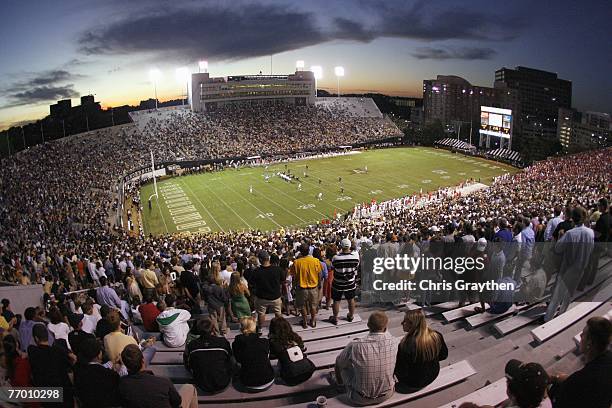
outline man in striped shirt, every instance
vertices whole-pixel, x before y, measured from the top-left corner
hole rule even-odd
[[[333,301],[333,315],[329,319],[330,323],[337,324],[341,300],[343,296],[347,300],[349,311],[346,319],[350,322],[353,320],[355,305],[356,278],[360,262],[358,253],[351,250],[351,241],[346,238],[341,241],[341,251],[332,258],[332,264],[334,271],[334,277],[331,287],[331,294]]]

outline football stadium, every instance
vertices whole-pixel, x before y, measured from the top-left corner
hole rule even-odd
[[[603,96],[584,102],[588,81],[561,79],[567,75],[521,66],[490,71],[493,86],[477,86],[456,75],[434,75],[441,65],[475,78],[500,60],[493,50],[416,47],[408,57],[398,55],[397,44],[443,41],[512,41],[480,23],[489,13],[462,5],[456,15],[424,4],[409,10],[399,4],[361,6],[388,22],[373,30],[354,21],[354,10],[334,20],[329,31],[319,32],[299,5],[250,3],[241,11],[204,4],[166,5],[163,10],[139,4],[130,18],[110,4],[86,12],[105,24],[80,32],[71,62],[38,74],[22,67],[19,76],[1,67],[0,119],[13,121],[0,135],[0,407],[139,408],[251,407],[604,408],[612,407],[612,220],[612,130],[610,114],[576,108],[605,102]],[[362,58],[369,46],[387,57],[385,66],[405,57],[425,71],[415,94],[363,92],[382,78],[397,81],[395,66],[378,67],[377,75],[359,70],[359,64],[339,66],[331,49]],[[420,13],[442,22],[468,15],[475,32],[435,31]],[[259,32],[269,14],[292,41]],[[320,51],[326,65],[311,65],[292,57]],[[19,22],[27,15],[44,25],[44,21],[21,6],[6,11]],[[65,23],[84,27],[91,22],[70,20],[71,9],[59,4]],[[43,103],[60,98],[40,120],[30,120]],[[174,69],[182,92],[168,91],[167,76]],[[36,40],[61,56],[63,47],[42,36]],[[155,61],[145,80],[133,69]],[[9,47],[16,60],[33,50]],[[417,31],[383,28],[401,22]],[[129,101],[142,96],[151,97],[136,105]],[[553,61],[554,49],[541,48]],[[349,70],[363,83],[350,82]],[[208,27],[215,27],[213,46]]]

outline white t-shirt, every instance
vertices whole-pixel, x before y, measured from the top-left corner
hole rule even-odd
[[[68,339],[68,335],[71,331],[69,327],[66,323],[62,322],[61,322],[57,324],[55,324],[49,323],[47,326],[48,330],[52,332],[56,340],[59,339],[63,339],[65,340],[68,347],[70,350],[70,345]]]
[[[95,315],[96,314],[89,315],[85,314],[82,321],[82,330],[88,333],[92,334],[95,332],[96,326],[98,322],[101,318]]]

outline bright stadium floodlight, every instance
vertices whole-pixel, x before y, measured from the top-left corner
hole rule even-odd
[[[320,66],[312,66],[310,67],[311,73],[312,71],[316,80],[322,79],[323,73],[322,67]]]
[[[149,71],[149,76],[154,85],[155,101],[155,108],[157,111],[158,107],[157,93],[156,86],[157,88],[157,83],[161,77],[161,72],[158,68],[154,68]]]
[[[186,67],[180,67],[176,69],[176,77],[179,82],[183,82],[186,83],[186,90],[185,99],[187,99],[187,96],[189,92],[188,90],[189,88],[189,69]],[[185,100],[184,103],[182,104],[185,104]]]
[[[345,75],[345,71],[343,67],[341,66],[336,66],[334,69],[335,74],[337,78],[337,96],[340,97],[340,87],[339,85],[340,77],[342,77]]]
[[[198,63],[199,68],[200,72],[205,71],[203,72],[207,72],[208,66],[208,61],[204,60],[200,60]]]
[[[304,60],[297,60],[296,63],[296,69],[304,69],[305,65],[305,64]]]
[[[322,67],[320,66],[311,66],[310,69],[311,73],[312,71],[315,79],[315,98],[317,95],[317,81],[322,78]]]

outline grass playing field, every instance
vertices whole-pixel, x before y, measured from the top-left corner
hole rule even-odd
[[[299,191],[297,180],[290,183],[275,175],[266,182],[263,175],[285,170],[285,164],[270,166],[267,171],[262,167],[231,169],[218,172],[175,177],[158,182],[159,200],[153,199],[152,210],[148,209],[148,198],[153,192],[153,185],[149,184],[140,189],[143,206],[143,220],[145,233],[156,234],[182,232],[232,231],[247,229],[273,230],[289,226],[304,226],[333,216],[335,210],[342,213],[353,208],[355,204],[376,200],[381,201],[414,193],[432,191],[442,187],[455,185],[471,177],[486,184],[495,176],[508,172],[516,172],[514,168],[498,163],[431,148],[395,148],[368,151],[337,157],[295,161],[287,164],[288,169],[300,179],[301,187]],[[302,176],[308,164],[307,178]],[[317,197],[321,191],[322,201]],[[249,192],[251,185],[254,192]]]

